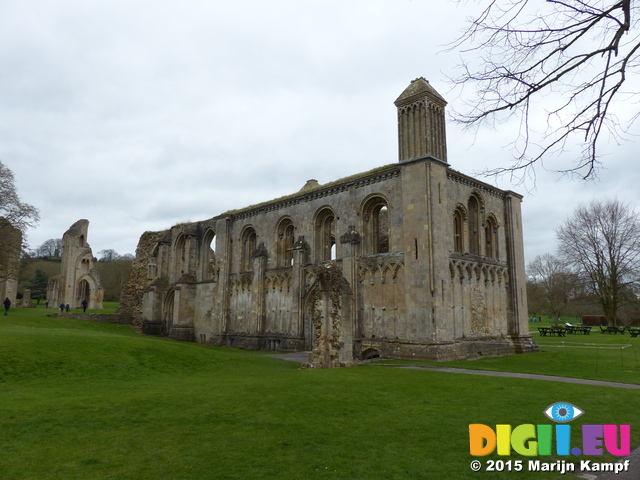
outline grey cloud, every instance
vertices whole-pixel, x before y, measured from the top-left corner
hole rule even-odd
[[[142,231],[163,229],[186,220],[198,220],[298,191],[310,177],[323,183],[397,161],[396,111],[393,102],[413,78],[424,75],[455,109],[469,92],[451,91],[444,78],[456,62],[455,55],[441,53],[443,44],[452,40],[467,14],[448,2],[325,1],[321,2],[277,1],[202,2],[118,1],[98,4],[71,0],[67,2],[15,2],[0,16],[0,73],[3,79],[0,102],[0,157],[14,172],[22,199],[41,208],[42,224],[28,236],[32,246],[60,236],[76,219],[90,219],[90,243],[95,251],[112,248],[121,253],[133,253]],[[637,203],[638,174],[632,146],[611,146],[611,170],[604,172],[600,186],[556,182],[556,177],[541,170],[535,187],[515,185],[506,178],[485,181],[525,194],[523,209],[527,259],[554,246],[554,227],[570,209],[589,196],[615,193]],[[493,131],[482,131],[476,139],[453,124],[448,125],[449,161],[453,168],[468,174],[510,159],[504,146],[516,125],[506,124]]]

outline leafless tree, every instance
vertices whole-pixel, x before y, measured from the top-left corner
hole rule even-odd
[[[0,161],[0,216],[4,217],[11,225],[20,230],[23,236],[27,229],[36,226],[39,220],[39,213],[37,209],[31,205],[21,202],[16,190],[13,172]]]
[[[616,325],[618,310],[621,306],[635,299],[635,294],[640,278],[640,221],[636,212],[629,205],[624,205],[617,200],[599,201],[595,200],[585,206],[581,205],[557,230],[560,256],[578,272],[598,299],[609,325]]]
[[[533,291],[535,298],[539,299],[539,306],[547,313],[553,316],[555,324],[558,327],[558,320],[561,314],[565,313],[566,309],[575,300],[579,285],[577,277],[570,269],[568,263],[560,258],[547,253],[536,256],[534,260],[527,265],[527,271],[528,283]]]
[[[484,0],[486,7],[450,47],[461,54],[461,75],[450,79],[457,85],[475,85],[476,91],[466,113],[456,114],[456,120],[473,127],[487,122],[518,118],[520,127],[513,144],[517,152],[511,165],[484,172],[489,175],[508,173],[523,178],[533,172],[534,167],[577,142],[583,147],[573,163],[557,165],[553,170],[587,179],[595,177],[601,165],[599,157],[599,142],[610,133],[619,142],[630,124],[637,119],[638,113],[621,124],[616,114],[620,102],[628,102],[638,91],[624,91],[625,82],[638,72],[640,47],[639,7],[631,0],[548,0],[544,2],[525,0]],[[546,114],[546,126],[542,132],[534,132],[534,118],[541,113]]]
[[[44,242],[38,247],[36,249],[36,255],[42,257],[58,257],[62,255],[62,251],[63,243],[62,239],[49,239]]]
[[[0,281],[17,277],[20,254],[24,247],[25,231],[39,222],[39,214],[36,208],[28,204],[21,202],[15,187],[13,172],[0,161]]]
[[[100,251],[98,254],[99,262],[111,262],[116,260],[120,258],[120,256],[115,250],[111,249],[107,249]]]

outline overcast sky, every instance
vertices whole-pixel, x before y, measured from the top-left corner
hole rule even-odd
[[[0,33],[0,159],[14,172],[20,199],[40,209],[41,224],[27,235],[32,248],[51,238],[59,238],[78,219],[90,220],[88,240],[95,254],[104,249],[115,249],[119,254],[134,253],[140,235],[147,230],[162,230],[181,222],[202,220],[232,210],[298,191],[310,177],[324,183],[398,161],[395,99],[413,79],[423,76],[449,101],[449,110],[461,109],[464,98],[446,81],[458,62],[456,53],[445,53],[445,44],[454,40],[471,12],[468,5],[422,0],[196,1],[138,0],[95,2],[83,0],[10,0],[3,2]],[[637,165],[637,142],[612,143],[604,148],[606,168],[595,183],[571,182],[540,169],[535,180],[519,186],[507,178],[483,181],[524,194],[523,209],[526,259],[555,250],[555,227],[581,202],[614,196],[637,206],[640,171]],[[508,146],[514,126],[505,125],[473,135],[448,122],[448,160],[453,168],[467,174],[510,162]]]

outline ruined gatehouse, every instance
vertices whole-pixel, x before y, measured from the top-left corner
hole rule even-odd
[[[196,222],[180,224],[161,232],[145,232],[137,249],[132,278],[123,295],[122,311],[136,315],[146,333],[214,345],[277,351],[313,350],[311,366],[332,366],[377,356],[402,359],[452,359],[537,350],[528,333],[520,194],[501,190],[454,170],[448,165],[444,114],[446,102],[424,78],[415,79],[397,99],[399,156],[398,162],[322,185],[313,179],[291,195]]]

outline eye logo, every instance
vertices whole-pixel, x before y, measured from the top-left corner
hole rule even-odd
[[[559,402],[549,406],[544,412],[547,417],[556,422],[561,423],[569,422],[581,416],[584,412],[576,406],[566,402]]]

